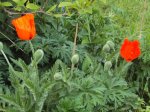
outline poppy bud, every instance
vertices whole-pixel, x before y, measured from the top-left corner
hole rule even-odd
[[[4,43],[0,42],[0,52],[3,48],[3,44]]]
[[[115,44],[111,41],[109,41],[111,40],[107,41],[106,45],[107,43],[111,49],[114,49]]]
[[[56,80],[60,80],[64,77],[62,77],[62,73],[60,72],[58,72],[54,74],[54,79]]]
[[[80,55],[76,54],[72,56],[71,61],[73,64],[77,64],[79,60],[79,56]]]
[[[108,52],[110,51],[110,48],[108,44],[105,44],[103,47],[103,51]]]
[[[42,49],[37,49],[39,50],[35,51],[34,56],[34,61],[37,63],[39,63],[42,59],[44,55],[44,53]]]
[[[112,66],[112,65],[111,61],[106,61],[104,65],[104,69],[105,71],[110,70],[110,69]]]

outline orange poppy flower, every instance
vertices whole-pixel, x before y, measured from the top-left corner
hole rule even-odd
[[[137,58],[138,58],[141,53],[140,48],[140,44],[138,40],[130,41],[126,38],[124,41],[124,42],[121,47],[120,52],[121,57],[123,58],[128,62],[129,62]]]
[[[16,19],[12,20],[12,23],[16,30],[18,37],[22,40],[30,40],[34,38],[36,34],[36,32],[34,20],[34,15],[32,14],[27,14],[23,16]]]

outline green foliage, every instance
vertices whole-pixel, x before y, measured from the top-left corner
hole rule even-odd
[[[70,111],[89,111],[89,112],[98,110],[103,111],[107,111],[112,110],[110,111],[118,110],[118,111],[131,109],[133,108],[137,109],[139,105],[134,105],[136,101],[138,103],[138,98],[132,91],[135,89],[129,89],[127,83],[124,79],[117,75],[109,76],[109,72],[105,72],[103,67],[101,64],[97,64],[95,59],[94,63],[88,56],[86,57],[83,63],[84,67],[88,66],[88,70],[86,69],[87,71],[80,70],[76,68],[74,72],[74,76],[72,79],[68,78],[67,78],[69,74],[68,68],[67,67],[66,69],[64,65],[61,66],[60,71],[65,74],[64,75],[63,82],[66,84],[61,84],[55,87],[56,91],[55,89],[53,94],[54,96],[49,98],[47,102],[54,105],[49,105],[49,109],[53,108],[55,103],[58,103],[56,107],[57,108],[56,112],[59,111],[69,112]],[[54,67],[55,69],[60,67],[57,66],[59,65],[54,65],[58,67]],[[126,72],[121,72],[123,73],[119,75],[122,75]],[[61,101],[57,102],[59,98],[60,100]],[[117,71],[118,73],[119,69],[119,67]],[[50,92],[50,96],[52,95]],[[55,109],[53,109],[54,111],[55,112]],[[71,80],[66,80],[69,79]],[[114,102],[116,103],[111,103]]]
[[[5,110],[5,111],[26,112],[26,111],[31,112],[33,111],[38,112],[45,111],[43,110],[51,111],[51,110],[60,112],[62,111],[66,112],[73,111],[86,111],[90,112],[103,111],[110,111],[119,110],[117,111],[132,109],[137,109],[139,105],[135,105],[138,104],[138,97],[133,93],[134,89],[128,87],[127,83],[121,76],[123,76],[125,72],[123,72],[119,75],[115,73],[119,70],[117,66],[116,71],[105,71],[103,66],[99,63],[97,63],[97,60],[91,58],[87,55],[83,62],[82,69],[74,68],[73,77],[71,77],[71,71],[61,60],[57,60],[51,70],[41,74],[38,70],[36,60],[33,59],[29,65],[26,65],[24,61],[20,59],[18,60],[10,59],[19,67],[16,71],[10,64],[9,69],[10,75],[10,79],[12,86],[11,92],[0,95],[0,98],[5,102],[10,104],[1,108]],[[54,80],[54,75],[58,72],[62,72],[62,78],[59,80]],[[87,66],[89,69],[85,69]]]
[[[38,0],[0,0],[0,39],[4,44],[3,52],[9,57],[7,61],[0,53],[0,111],[13,112],[95,112],[149,112],[150,98],[150,76],[149,63],[150,59],[149,52],[149,22],[150,14],[149,1],[133,0],[127,0],[123,1],[117,0],[49,0],[42,1]],[[30,50],[30,43],[27,41],[20,41],[17,37],[15,30],[11,25],[11,20],[25,13],[35,13],[35,22],[37,35],[32,41],[34,50],[42,49],[43,50],[42,54],[32,54],[32,50]],[[139,39],[141,44],[141,56],[132,62],[127,63],[119,57],[119,52],[121,44],[126,36],[132,39]],[[74,44],[76,44],[74,52],[80,56],[79,62],[72,66],[71,59],[73,52]],[[77,40],[78,41],[74,42],[75,31],[77,33]],[[76,24],[78,23],[79,27],[77,32],[76,31]],[[8,60],[12,60],[9,65]]]
[[[13,59],[11,60],[22,69],[18,71],[14,69],[11,65],[9,66],[10,78],[10,79],[12,86],[11,95],[10,93],[2,94],[0,96],[1,99],[10,104],[9,105],[2,108],[6,111],[9,111],[13,109],[16,112],[26,112],[26,111],[30,112],[34,111],[37,112],[41,112],[45,101],[48,94],[48,91],[52,88],[54,84],[53,82],[45,81],[45,82],[41,84],[40,81],[43,79],[39,79],[39,74],[37,70],[37,65],[36,60],[32,60],[31,64],[27,65],[26,65],[24,61],[20,59],[18,61]]]

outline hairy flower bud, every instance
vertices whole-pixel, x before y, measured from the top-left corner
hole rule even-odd
[[[108,52],[110,51],[110,48],[108,44],[105,44],[103,47],[103,51]]]
[[[0,52],[3,48],[3,44],[4,43],[0,42]]]
[[[56,80],[60,80],[64,77],[62,77],[62,73],[60,72],[58,72],[54,74],[54,79]]]
[[[114,49],[115,44],[110,40],[109,41],[108,40],[106,44],[108,44],[110,48],[110,49]]]
[[[44,55],[44,53],[42,49],[37,49],[39,50],[35,51],[34,56],[34,61],[37,63],[39,63],[42,59]]]
[[[104,69],[105,71],[110,70],[110,69],[112,66],[112,65],[111,61],[106,61],[104,65]]]
[[[76,54],[72,56],[71,61],[73,64],[77,64],[79,60],[79,56],[80,55]]]

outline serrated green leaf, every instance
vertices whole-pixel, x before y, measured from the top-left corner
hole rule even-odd
[[[0,94],[0,97],[3,101],[8,102],[10,102],[8,103],[14,106],[18,108],[17,109],[21,112],[25,112],[24,108],[23,108],[16,102],[15,98],[12,97],[14,96],[4,95]]]
[[[49,90],[56,84],[52,84],[51,82],[48,82],[44,85],[43,85],[42,89],[41,87],[42,93],[39,99],[37,105],[38,105],[38,109],[37,107],[36,112],[41,112],[42,110],[43,105],[48,95]]]
[[[6,112],[6,110],[1,108],[0,106],[0,112]]]

